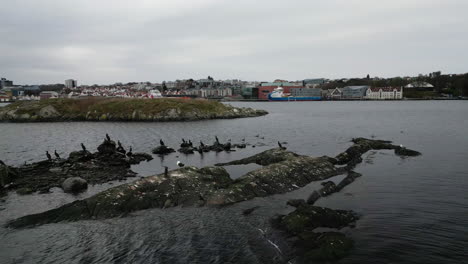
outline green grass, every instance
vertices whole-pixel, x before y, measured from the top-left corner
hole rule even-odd
[[[231,107],[215,101],[202,100],[196,99],[171,99],[167,98],[161,99],[132,99],[110,98],[88,98],[84,99],[50,99],[31,102],[25,101],[16,102],[5,107],[8,109],[18,109],[17,114],[27,114],[34,115],[43,107],[51,105],[63,116],[85,116],[89,112],[98,114],[125,115],[129,115],[135,110],[148,115],[164,113],[169,110],[174,109],[181,113],[196,110],[201,113],[221,113],[231,109]]]

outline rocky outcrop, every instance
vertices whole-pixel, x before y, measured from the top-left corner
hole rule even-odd
[[[115,145],[114,141],[104,140],[104,142],[98,146],[98,150],[95,154],[85,150],[75,151],[70,153],[68,159],[58,159],[41,161],[16,168],[6,166],[0,166],[0,180],[2,187],[5,191],[17,190],[18,193],[27,194],[35,192],[46,193],[53,187],[63,188],[62,183],[68,178],[80,177],[90,184],[98,184],[116,180],[123,180],[127,178],[136,176],[136,173],[130,170],[130,165],[139,163],[145,160],[151,160],[152,156],[145,153],[135,153],[129,157],[116,151]]]
[[[206,167],[202,168],[186,167],[171,171],[167,175],[161,174],[152,176],[127,184],[115,187],[84,200],[77,201],[43,213],[28,216],[12,221],[8,226],[17,227],[63,221],[74,221],[82,219],[99,219],[125,215],[134,211],[150,208],[164,208],[174,206],[226,205],[260,197],[283,193],[298,189],[314,181],[324,180],[330,177],[343,173],[343,167],[335,166],[332,158],[302,156],[281,148],[268,150],[248,158],[224,164],[241,164],[256,163],[264,166],[260,169],[254,170],[239,178],[232,180],[226,170],[221,167]],[[357,177],[351,173],[338,185],[327,184],[327,190],[318,195],[325,195],[344,187]],[[364,144],[372,149],[374,145],[373,140],[366,140]],[[357,158],[355,152],[345,154],[354,156],[349,162]],[[354,143],[360,145],[358,153],[363,154],[360,143]],[[381,143],[377,142],[375,146],[379,147]],[[314,208],[312,211],[323,210]],[[302,207],[297,203],[298,209]]]
[[[64,192],[69,193],[78,193],[84,191],[88,186],[87,181],[79,177],[69,177],[71,178],[67,178],[62,184],[62,188]]]
[[[176,151],[172,148],[170,148],[164,145],[160,145],[152,150],[153,155],[154,154],[161,155],[166,155]]]

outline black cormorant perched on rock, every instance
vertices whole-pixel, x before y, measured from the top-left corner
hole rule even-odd
[[[278,141],[278,145],[281,149],[285,150],[286,148],[287,147],[283,147],[281,143]]]
[[[130,157],[134,154],[132,152],[132,148],[130,145],[129,150],[126,154],[129,158]]]
[[[60,160],[60,157],[58,153],[57,154],[56,150],[54,150],[54,154],[58,160],[59,158]]]
[[[87,150],[84,144],[82,142],[81,145],[82,149],[85,153]]]
[[[186,165],[182,163],[183,162],[177,161],[177,165],[180,167],[184,167]]]
[[[168,174],[168,167],[167,166],[163,167],[165,168],[164,175],[167,179],[169,175]]]
[[[107,141],[111,141],[111,140],[110,136],[106,133],[106,137]]]
[[[220,143],[218,138],[219,137],[215,136],[216,142],[219,144]]]
[[[193,144],[191,140],[189,140],[188,143],[192,148]]]
[[[161,146],[165,146],[165,144],[161,138],[160,140],[160,144]]]
[[[203,147],[205,146],[203,142],[200,140],[200,146]]]
[[[52,158],[48,151],[46,151],[46,155],[49,161],[53,160],[52,159]]]

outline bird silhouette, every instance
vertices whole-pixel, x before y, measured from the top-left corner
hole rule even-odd
[[[129,158],[130,157],[134,154],[132,152],[132,148],[130,145],[129,150],[126,154]]]
[[[161,146],[165,146],[165,144],[161,138],[160,140],[160,144]]]
[[[168,177],[168,167],[167,166],[163,167],[165,168],[164,175],[167,179]]]
[[[86,152],[87,150],[84,144],[82,142],[81,144],[82,150]]]
[[[57,154],[56,150],[54,150],[54,154],[57,159],[60,159],[60,157],[58,153]]]
[[[111,141],[111,140],[110,136],[106,133],[106,137],[107,141]]]
[[[278,146],[282,149],[286,149],[286,147],[283,147],[281,143],[278,141]]]
[[[183,162],[177,161],[177,165],[180,167],[184,167],[186,165],[182,163]]]
[[[49,161],[53,160],[52,159],[52,158],[49,152],[47,151],[46,150],[46,155]]]

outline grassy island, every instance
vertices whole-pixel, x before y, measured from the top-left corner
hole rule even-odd
[[[20,101],[0,108],[0,121],[20,122],[59,121],[191,121],[209,119],[216,119],[250,117],[265,115],[267,112],[263,110],[257,110],[249,108],[238,108],[215,101],[192,99],[174,99],[170,98],[156,99],[140,99],[106,98],[66,99],[61,98],[36,101]]]

